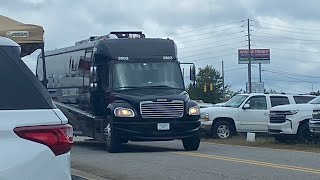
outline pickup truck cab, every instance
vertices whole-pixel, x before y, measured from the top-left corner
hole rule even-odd
[[[320,97],[318,97],[305,104],[296,104],[284,105],[271,108],[270,113],[270,122],[268,125],[268,129],[269,133],[275,136],[277,140],[282,141],[286,141],[293,138],[303,141],[308,140],[313,137],[312,136],[309,130],[309,122],[312,118],[312,115],[314,108],[320,105]]]
[[[268,133],[269,111],[272,107],[280,105],[302,103],[306,103],[312,99],[304,99],[300,97],[308,97],[310,96],[298,95],[274,94],[252,93],[250,94],[239,94],[235,96],[228,101],[221,107],[210,107],[201,109],[201,116],[202,130],[216,138],[227,138],[231,136],[237,132],[261,132]]]

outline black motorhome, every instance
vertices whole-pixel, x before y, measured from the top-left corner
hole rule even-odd
[[[177,52],[175,42],[169,39],[147,38],[140,32],[112,32],[105,36],[92,37],[87,40],[79,41],[74,46],[45,52],[46,74],[48,81],[47,88],[58,108],[62,110],[68,118],[70,123],[74,128],[74,134],[91,137],[101,142],[105,142],[108,152],[115,152],[119,150],[120,144],[129,141],[152,141],[181,139],[186,150],[197,150],[200,142],[200,135],[199,108],[195,102],[191,100],[185,89],[180,63],[177,59]],[[42,56],[38,55],[37,76],[41,81],[46,81],[43,73]],[[195,67],[191,64],[190,77],[194,81]]]

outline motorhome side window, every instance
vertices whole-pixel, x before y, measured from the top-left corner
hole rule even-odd
[[[248,109],[260,109],[264,110],[267,109],[267,105],[266,98],[265,96],[254,96],[252,97],[248,100],[246,104],[250,104],[250,108]]]

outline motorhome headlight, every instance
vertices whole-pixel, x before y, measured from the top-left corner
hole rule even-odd
[[[114,111],[114,115],[118,117],[134,117],[135,115],[132,109],[120,107],[116,108]]]
[[[200,107],[198,106],[194,106],[190,108],[189,109],[189,115],[200,115]]]
[[[209,121],[209,114],[207,113],[201,113],[200,116],[200,120],[203,121]]]

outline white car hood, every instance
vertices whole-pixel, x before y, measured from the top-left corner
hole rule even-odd
[[[212,120],[218,117],[228,117],[232,118],[237,117],[238,113],[238,108],[224,107],[207,107],[209,108],[204,108],[200,109],[200,113],[208,113],[209,115],[209,119]]]
[[[271,107],[271,111],[283,111],[298,110],[313,110],[314,107],[318,105],[315,104],[291,104],[287,105],[284,105],[276,106],[272,108]]]

